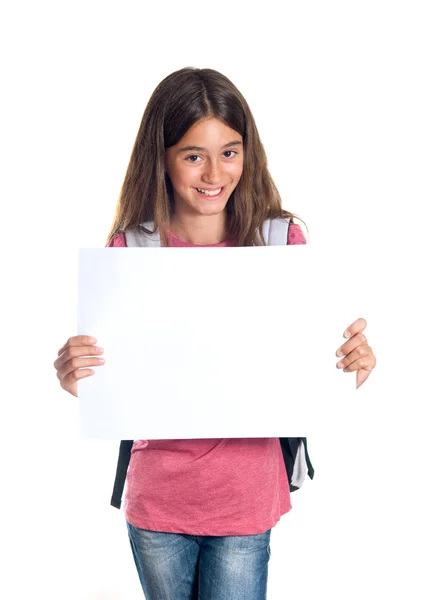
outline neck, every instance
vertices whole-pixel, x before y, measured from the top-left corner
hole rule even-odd
[[[208,245],[222,243],[227,238],[226,229],[226,213],[223,211],[216,215],[179,215],[175,214],[170,227],[172,232],[180,239],[185,242],[196,245]]]

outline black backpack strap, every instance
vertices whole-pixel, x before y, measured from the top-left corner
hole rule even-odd
[[[305,450],[305,457],[308,470],[308,475],[312,480],[314,476],[314,470],[309,457],[307,446],[307,438],[279,438],[283,456],[290,488],[290,492],[295,491],[299,488],[291,484],[291,483],[296,455],[301,441],[303,442]]]
[[[291,483],[293,472],[295,459],[299,444],[299,438],[279,438],[280,443],[284,461],[288,480],[290,488],[290,491],[294,491],[296,488]]]
[[[307,445],[307,439],[305,438],[300,438],[302,441],[304,445],[305,451],[305,457],[308,469],[308,475],[312,480],[314,476],[314,469],[311,463],[308,452]]]
[[[286,242],[288,245],[288,240],[290,232],[290,227],[293,222],[293,218],[290,218],[289,221],[288,227],[287,242]]]
[[[130,460],[133,440],[122,440],[120,444],[117,468],[116,472],[114,486],[111,501],[111,505],[119,509],[120,509],[124,486],[125,484],[126,475]]]

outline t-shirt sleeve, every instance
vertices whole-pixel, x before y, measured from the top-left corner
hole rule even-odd
[[[307,242],[305,237],[300,226],[298,224],[292,223],[291,223],[289,227],[288,240],[288,245],[293,245],[306,244]]]
[[[123,233],[119,233],[115,235],[114,235],[109,242],[106,247],[126,247],[126,241],[125,234]]]

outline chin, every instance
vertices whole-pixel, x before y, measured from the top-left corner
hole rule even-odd
[[[210,202],[205,201],[205,202],[194,203],[193,206],[194,209],[201,214],[206,215],[216,215],[221,213],[225,210],[227,203],[227,199],[223,199],[217,202],[209,201]]]
[[[223,205],[217,206],[198,207],[198,211],[202,214],[211,216],[212,215],[216,215],[221,213],[225,210],[226,204]]]

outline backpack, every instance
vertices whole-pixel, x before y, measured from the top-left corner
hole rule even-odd
[[[291,492],[295,491],[301,487],[307,474],[313,480],[314,472],[308,453],[306,437],[297,438],[279,438]],[[133,440],[121,440],[120,445],[116,473],[111,501],[111,505],[120,509],[127,471],[129,465]],[[153,232],[154,226],[153,222],[142,223],[136,230],[125,232],[126,243],[127,247],[159,247],[161,243],[159,233]],[[264,223],[263,230],[264,240],[267,245],[287,245],[288,231],[292,219],[275,218],[277,219],[267,219]]]

